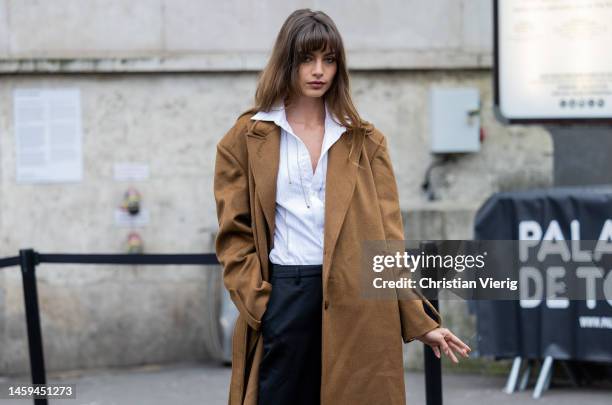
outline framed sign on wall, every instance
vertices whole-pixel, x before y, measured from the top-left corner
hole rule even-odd
[[[493,0],[494,20],[494,109],[499,120],[508,123],[612,123],[612,30],[609,23],[612,19],[612,0]]]

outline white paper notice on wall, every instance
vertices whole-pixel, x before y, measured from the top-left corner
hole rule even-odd
[[[82,139],[80,89],[16,89],[13,94],[14,120],[14,128],[16,151],[16,183],[47,183],[78,182],[82,180],[83,165],[82,160]]]

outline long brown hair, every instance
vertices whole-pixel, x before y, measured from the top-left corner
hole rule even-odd
[[[341,36],[331,18],[322,11],[313,11],[309,9],[299,9],[290,14],[282,26],[277,36],[269,61],[259,76],[257,88],[255,95],[254,111],[268,111],[279,101],[287,102],[291,94],[299,94],[298,79],[298,72],[299,66],[304,56],[317,50],[323,50],[327,47],[334,53],[337,64],[337,69],[332,84],[324,96],[329,109],[335,116],[341,125],[351,132],[361,133],[368,123],[361,118],[351,98],[349,78],[344,47]]]

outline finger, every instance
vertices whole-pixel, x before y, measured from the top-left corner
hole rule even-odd
[[[438,346],[431,346],[432,349],[437,358],[440,359],[441,357],[441,355],[440,350]]]
[[[449,341],[448,343],[451,348],[452,348],[463,355],[465,357],[469,357],[468,351],[454,342],[455,341]]]
[[[445,353],[448,357],[449,356],[449,352],[450,350],[448,345],[446,341],[442,338],[440,341],[439,345],[441,352]]]
[[[445,335],[445,340],[449,341],[454,343],[463,350],[464,349],[468,351],[468,352],[471,351],[471,348],[455,335],[451,332],[448,332],[446,336]]]
[[[462,353],[463,356],[468,357],[467,353],[467,349],[465,344],[451,332],[447,332],[449,333],[445,336],[445,340],[450,346],[450,351],[455,350],[459,353]],[[453,355],[454,357],[454,353],[452,353]]]
[[[459,361],[456,356],[452,348],[450,347],[449,347],[447,355],[450,359],[451,358],[454,363],[459,363]]]
[[[460,339],[456,336],[450,332],[444,336],[446,342],[448,343],[452,343],[461,350],[465,350],[468,351],[469,347]]]
[[[442,349],[445,354],[455,363],[458,363],[458,360],[454,354],[452,350],[444,339],[442,339],[443,343],[441,343]]]

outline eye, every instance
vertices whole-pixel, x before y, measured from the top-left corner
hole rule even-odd
[[[330,62],[330,64],[335,62],[335,57],[327,57],[326,60],[329,64]]]
[[[305,55],[302,57],[302,61],[307,62],[311,61],[312,59],[313,58],[309,55]]]

